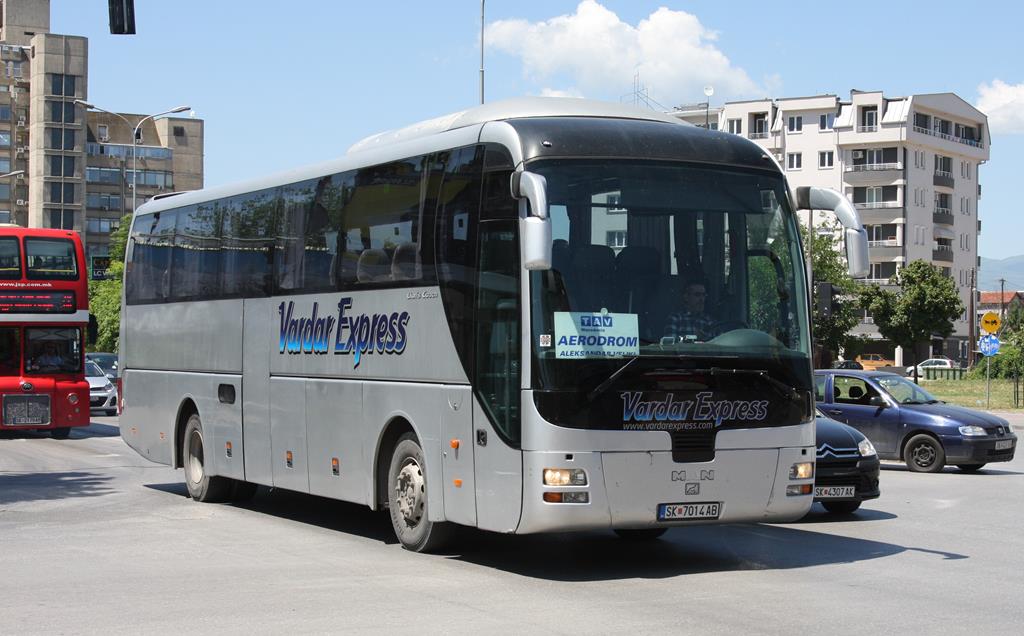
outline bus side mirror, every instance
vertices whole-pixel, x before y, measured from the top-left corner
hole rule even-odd
[[[844,230],[846,255],[849,273],[852,278],[865,278],[870,270],[867,235],[860,221],[859,214],[846,196],[832,189],[806,186],[796,188],[796,208],[803,210],[828,210],[834,212]]]
[[[551,270],[552,254],[552,235],[546,193],[546,181],[544,177],[534,173],[524,171],[512,173],[511,186],[513,196],[519,200],[520,212],[520,237],[522,248],[522,261],[525,270]]]
[[[91,345],[95,344],[98,339],[98,322],[94,314],[90,314],[87,330],[87,344]]]

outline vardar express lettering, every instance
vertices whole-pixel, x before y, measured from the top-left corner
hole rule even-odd
[[[280,322],[279,353],[300,354],[326,354],[332,350],[335,355],[353,354],[353,367],[358,367],[364,354],[381,353],[401,354],[406,347],[408,338],[406,328],[411,317],[408,312],[400,312],[365,314],[351,314],[347,312],[352,306],[351,297],[344,297],[339,300],[337,317],[329,315],[320,315],[319,303],[314,302],[310,316],[295,316],[295,301],[283,302],[279,305]]]
[[[714,393],[710,391],[698,393],[694,400],[677,400],[671,392],[664,398],[656,400],[643,400],[643,392],[621,392],[623,403],[623,422],[680,422],[684,421],[713,422],[715,427],[720,426],[723,421],[735,420],[748,421],[762,421],[767,418],[768,400],[713,400]]]

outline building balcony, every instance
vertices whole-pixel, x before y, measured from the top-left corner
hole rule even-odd
[[[903,169],[902,162],[886,163],[847,165],[843,173],[843,181],[853,186],[867,185],[890,184],[901,182],[905,175]]]
[[[856,132],[861,133],[872,133],[878,131],[878,125],[862,125],[856,127]]]
[[[900,208],[904,206],[898,201],[876,201],[872,202],[859,202],[854,205],[859,209],[881,209]]]
[[[751,139],[766,139],[770,136],[770,132],[752,132],[747,136]]]
[[[949,172],[936,170],[933,179],[933,185],[950,188],[955,188],[955,182],[952,173]]]
[[[898,259],[902,262],[904,255],[904,249],[893,240],[894,245],[880,245],[874,246],[870,243],[881,243],[884,241],[878,241],[869,243],[869,259],[874,262],[893,262]]]
[[[899,241],[895,238],[890,239],[874,240],[868,241],[869,247],[899,247]]]
[[[902,162],[896,162],[894,163],[870,163],[855,165],[847,165],[846,170],[848,172],[875,171],[882,170],[902,170]]]
[[[947,263],[952,263],[954,259],[953,250],[951,246],[940,246],[932,250],[932,260]]]
[[[924,134],[978,148],[984,148],[982,141],[959,137],[927,128],[915,125],[913,128],[915,132]]]
[[[953,226],[955,222],[955,217],[948,208],[943,208],[935,207],[933,213],[933,223],[947,225]]]

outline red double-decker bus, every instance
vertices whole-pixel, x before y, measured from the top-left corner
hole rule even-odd
[[[89,385],[84,374],[85,340],[93,334],[88,307],[88,279],[80,236],[74,231],[13,227],[0,227],[0,430],[47,430],[54,438],[67,438],[72,427],[89,425]]]

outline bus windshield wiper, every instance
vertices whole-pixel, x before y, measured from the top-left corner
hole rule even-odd
[[[637,360],[638,360],[640,356],[633,356],[626,362],[613,372],[603,381],[588,393],[587,398],[588,401],[592,401],[599,395],[606,391],[615,380],[622,375],[625,370]]]
[[[714,367],[710,369],[711,376],[742,375],[747,375],[759,377],[764,380],[784,398],[791,401],[801,401],[801,396],[799,391],[795,388],[784,383],[770,375],[767,370],[745,369],[735,369]]]

